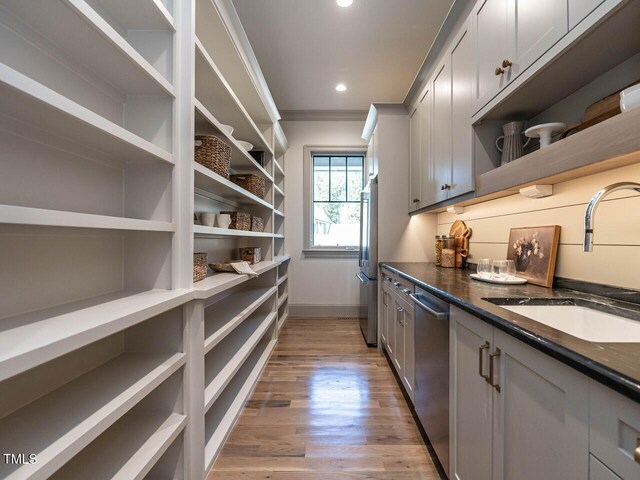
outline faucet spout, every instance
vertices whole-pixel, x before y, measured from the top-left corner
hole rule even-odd
[[[622,182],[609,185],[600,190],[592,197],[587,206],[585,214],[584,225],[584,233],[583,252],[591,252],[593,249],[594,227],[594,219],[595,211],[600,202],[607,196],[613,192],[620,190],[634,190],[640,194],[640,183],[630,182]]]

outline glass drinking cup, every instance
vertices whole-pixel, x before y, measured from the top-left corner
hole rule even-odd
[[[487,258],[483,258],[478,260],[477,267],[477,272],[480,277],[485,278],[491,278],[492,274],[492,260]]]
[[[504,275],[506,279],[512,279],[516,277],[516,272],[515,261],[513,260],[504,260],[500,267],[500,271],[501,275]]]
[[[496,280],[505,280],[508,278],[507,267],[507,260],[494,260],[492,266],[492,274],[493,272],[492,278]]]

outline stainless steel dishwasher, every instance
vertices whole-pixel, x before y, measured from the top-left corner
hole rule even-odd
[[[449,475],[449,304],[430,294],[416,286],[416,293],[411,295],[415,308],[415,409],[421,424],[448,477]]]

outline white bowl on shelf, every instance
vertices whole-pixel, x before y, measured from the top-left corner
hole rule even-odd
[[[537,125],[529,128],[525,131],[525,135],[530,138],[540,138],[540,149],[544,148],[548,146],[552,143],[552,136],[556,134],[565,132],[567,127],[565,123],[557,122],[549,123]]]
[[[229,125],[221,124],[220,126],[223,132],[226,132],[230,137],[233,133],[234,129],[235,128]]]
[[[639,83],[620,92],[620,108],[622,112],[628,111],[634,108],[640,107],[640,83]]]
[[[249,151],[253,149],[253,144],[250,143],[245,141],[238,140],[238,143],[241,147],[242,148],[248,152]]]

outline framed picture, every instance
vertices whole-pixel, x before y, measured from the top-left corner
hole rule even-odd
[[[548,287],[552,286],[557,255],[560,233],[560,226],[556,225],[549,226],[511,228],[507,254],[507,259],[514,260],[516,267],[516,275],[527,279],[529,283]]]

